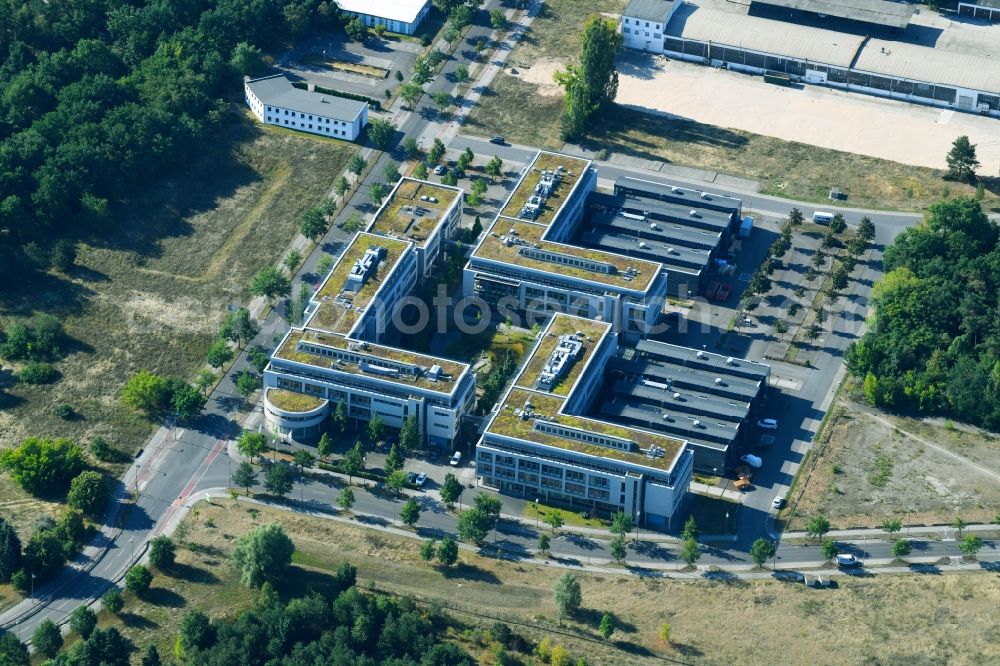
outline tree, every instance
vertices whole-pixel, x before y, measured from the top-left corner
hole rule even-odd
[[[364,453],[360,441],[357,441],[354,445],[344,456],[341,462],[341,471],[349,476],[349,485],[352,481],[352,477],[364,469]]]
[[[606,640],[610,639],[614,632],[615,628],[615,622],[613,616],[608,613],[603,613],[599,627],[599,632],[603,637]]]
[[[105,478],[101,473],[94,471],[84,471],[71,480],[69,491],[67,495],[67,505],[91,516],[100,516],[112,492]]]
[[[210,388],[214,386],[216,382],[216,376],[211,370],[205,369],[201,369],[196,377],[194,384],[196,388],[200,390],[203,394],[207,394]]]
[[[894,559],[900,559],[910,554],[911,550],[910,542],[907,539],[899,538],[894,540],[891,548],[891,552]]]
[[[442,184],[448,186],[453,187],[457,186],[458,178],[458,173],[456,169],[452,169],[443,175],[441,181]]]
[[[381,183],[373,183],[369,188],[369,197],[375,206],[380,206],[387,194],[386,187]]]
[[[423,88],[415,83],[411,82],[400,86],[399,95],[406,105],[412,109],[415,107],[424,93]]]
[[[458,559],[458,543],[448,534],[441,542],[437,549],[437,556],[442,565],[448,567],[456,563]]]
[[[244,488],[247,496],[250,494],[250,488],[256,484],[257,480],[257,473],[249,462],[243,461],[238,465],[236,470],[233,472],[231,481],[235,486]]]
[[[435,137],[430,151],[428,155],[428,161],[432,164],[438,164],[446,152],[446,148],[443,143],[439,138]]]
[[[433,560],[437,553],[437,543],[435,539],[431,538],[423,542],[419,551],[420,558],[425,562],[429,562]]]
[[[327,223],[321,210],[317,208],[312,208],[304,214],[300,226],[300,231],[304,237],[317,241],[324,235],[327,229]],[[344,179],[345,191],[346,193],[347,186],[346,179]],[[340,185],[339,179],[335,185],[335,189]]]
[[[388,474],[385,483],[387,490],[394,494],[399,494],[405,486],[407,482],[407,475],[405,471],[398,469]]]
[[[610,554],[615,561],[620,563],[624,561],[627,554],[626,541],[624,536],[620,535],[614,537],[610,543]]]
[[[494,180],[502,176],[503,160],[498,155],[494,155],[485,167],[485,172]]]
[[[482,545],[485,540],[493,521],[490,516],[480,509],[476,508],[471,508],[460,513],[457,525],[457,531],[460,539],[474,543],[478,546]]]
[[[822,542],[822,552],[825,560],[831,560],[837,555],[838,551],[836,544],[833,540],[827,539]]]
[[[367,126],[367,135],[369,140],[376,149],[383,150],[389,149],[389,145],[395,134],[397,127],[388,120],[384,119],[377,119],[370,122]]]
[[[6,583],[10,581],[12,575],[21,568],[22,552],[21,543],[12,525],[0,517],[0,582]]]
[[[959,538],[961,538],[963,530],[967,527],[967,523],[960,517],[956,516],[951,526],[957,531]]]
[[[440,91],[432,93],[431,97],[439,112],[444,112],[452,103],[451,95],[445,91]]]
[[[582,605],[582,592],[580,584],[576,576],[571,572],[565,572],[557,579],[554,589],[554,601],[558,611],[560,620],[564,617],[575,614]]]
[[[342,198],[350,188],[350,185],[345,175],[341,175],[335,182],[334,187],[334,191],[338,198]],[[358,155],[353,157],[359,157]]]
[[[962,135],[955,140],[946,158],[948,169],[947,177],[952,179],[970,182],[975,181],[975,171],[980,165],[976,152],[976,145],[970,142],[968,136]]]
[[[959,548],[963,555],[969,558],[974,558],[984,544],[982,539],[978,535],[970,534],[965,536],[963,540],[959,543]]]
[[[267,447],[267,442],[266,437],[263,433],[259,433],[247,430],[242,432],[237,440],[237,449],[241,455],[251,459],[262,455],[265,451]]]
[[[882,530],[891,536],[892,535],[898,532],[902,529],[902,521],[899,519],[888,519],[883,522]]]
[[[408,526],[411,527],[416,524],[419,519],[421,511],[420,506],[415,499],[411,497],[404,504],[400,510],[400,517],[403,523]]]
[[[309,451],[305,449],[296,449],[293,455],[294,463],[299,467],[300,475],[303,474],[305,469],[313,467],[315,463],[315,456]]]
[[[191,655],[194,651],[205,649],[212,645],[216,639],[216,631],[209,618],[202,612],[195,610],[191,610],[183,616],[178,635],[176,647],[182,655]],[[269,584],[265,581],[265,585]]]
[[[446,473],[440,492],[441,500],[450,508],[454,505],[463,491],[463,487],[453,473]]]
[[[333,443],[328,433],[323,432],[317,445],[317,452],[320,457],[327,458],[333,453]]]
[[[467,82],[470,77],[469,68],[463,63],[459,63],[456,67],[454,71],[454,76],[456,81],[460,83]]]
[[[148,590],[153,579],[153,575],[145,565],[137,564],[130,568],[125,577],[126,588],[131,592],[140,596]]]
[[[359,154],[352,156],[348,163],[347,170],[359,177],[368,164],[365,159]]]
[[[91,634],[96,627],[97,621],[96,615],[91,609],[84,605],[76,608],[70,615],[70,628],[82,638],[86,640]]]
[[[272,301],[277,298],[290,296],[291,286],[289,281],[276,267],[270,266],[265,268],[252,279],[249,289],[251,294],[255,296],[262,296]]]
[[[244,41],[237,44],[233,50],[230,63],[240,76],[252,75],[260,71],[264,67],[263,55],[260,49],[249,43]]]
[[[475,497],[473,507],[482,511],[491,520],[496,520],[500,518],[503,506],[501,500],[493,495],[485,494],[480,494]]]
[[[487,185],[483,179],[474,179],[471,188],[472,191],[470,195],[467,195],[467,200],[470,206],[477,207],[483,203],[484,197],[487,190]]]
[[[349,487],[344,487],[338,495],[338,505],[346,512],[350,512],[355,500],[355,496],[352,489]]]
[[[402,470],[405,460],[402,454],[401,454],[399,445],[394,442],[391,447],[386,459],[384,467],[387,474],[391,474],[396,471]]]
[[[633,520],[631,515],[619,510],[612,515],[611,524],[609,529],[611,533],[620,536],[622,536],[632,529]]]
[[[370,420],[368,424],[368,432],[370,440],[374,443],[379,441],[383,437],[385,428],[383,418],[377,413],[375,413]]]
[[[689,539],[696,540],[700,535],[694,516],[689,516],[685,522],[681,534],[682,539],[687,540]]]
[[[806,532],[807,536],[814,538],[820,539],[830,531],[830,523],[823,515],[817,515],[808,522]]]
[[[344,25],[345,34],[353,41],[362,42],[367,38],[368,33],[367,29],[359,18],[356,17]]]
[[[875,239],[876,231],[874,225],[868,216],[864,216],[860,221],[857,232],[857,237],[868,243]]]
[[[154,644],[149,644],[143,654],[140,664],[140,666],[161,666],[161,660],[157,649]]]
[[[269,493],[282,498],[290,493],[293,487],[292,474],[288,466],[282,463],[274,463],[267,467],[265,474],[264,487]]]
[[[387,161],[383,168],[383,175],[387,182],[394,183],[399,180],[400,176],[398,165],[392,161]]]
[[[771,282],[765,270],[758,269],[751,277],[746,290],[753,295],[761,295],[770,291],[771,287]],[[816,256],[820,255],[818,252]]]
[[[420,180],[426,180],[428,176],[428,170],[426,164],[423,162],[418,162],[414,168],[413,177]]]
[[[585,24],[581,39],[581,52],[579,64],[569,64],[566,69],[556,72],[555,79],[565,90],[564,107],[560,120],[562,139],[567,140],[577,139],[585,133],[594,117],[606,110],[616,97],[618,85],[618,78],[614,62],[615,56],[622,44],[622,36],[617,32],[616,24],[595,14]]]
[[[32,646],[37,653],[47,658],[54,658],[63,645],[63,639],[60,630],[51,619],[46,618],[41,622],[32,635]]]
[[[165,408],[168,400],[168,392],[166,379],[143,369],[130,378],[124,386],[121,400],[123,404],[134,409],[154,414]]]
[[[0,452],[0,465],[22,489],[34,495],[48,495],[60,492],[83,470],[85,463],[81,449],[78,445],[66,439],[59,438],[52,440],[28,437],[18,447]]]
[[[103,609],[111,613],[116,615],[120,613],[124,606],[124,599],[120,590],[116,587],[112,586],[101,598],[101,604]]]
[[[150,541],[149,554],[149,561],[152,566],[163,571],[174,565],[176,554],[176,549],[174,544],[168,536],[160,535]]]
[[[783,339],[784,334],[788,332],[788,326],[784,319],[776,319],[773,325],[774,331],[778,334],[780,339]]]
[[[174,390],[170,402],[171,408],[173,412],[180,420],[185,421],[201,413],[207,402],[207,396],[197,387],[186,384],[182,384]],[[214,381],[214,375],[210,375],[213,381]]]
[[[701,558],[701,552],[700,547],[696,540],[692,538],[687,538],[682,541],[679,553],[679,557],[689,566],[693,566],[696,561]]]
[[[546,554],[549,552],[550,546],[550,539],[549,535],[544,533],[540,533],[538,537],[538,549],[541,553]]]
[[[403,141],[401,145],[405,154],[408,159],[415,159],[420,156],[421,151],[417,141],[413,136],[408,136]]]
[[[232,560],[241,573],[241,578],[244,584],[258,589],[265,581],[273,583],[285,573],[291,562],[291,558],[295,548],[293,542],[278,523],[255,527],[238,540],[232,554]]]
[[[550,511],[544,515],[542,520],[552,528],[550,529],[554,532],[560,528],[564,523],[564,519],[559,511]]]
[[[208,351],[207,356],[207,360],[210,366],[217,369],[220,368],[233,358],[233,352],[224,339],[218,339],[213,342]]]
[[[491,25],[495,30],[502,30],[506,25],[506,16],[502,9],[497,8],[490,10],[489,14]]]
[[[443,33],[442,34],[443,39],[450,45],[454,43],[459,37],[459,31],[451,23],[447,24]]]
[[[418,448],[422,444],[418,421],[416,415],[410,415],[405,419],[402,427],[400,433],[399,443],[403,451],[409,452]]]
[[[775,556],[776,550],[774,542],[768,539],[761,537],[754,541],[749,552],[751,558],[759,567],[763,566],[765,562]]]

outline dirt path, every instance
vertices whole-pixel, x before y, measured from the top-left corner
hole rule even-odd
[[[874,409],[859,403],[844,401],[850,410],[863,414],[893,430],[897,430],[903,435],[916,441],[978,472],[983,475],[1000,482],[1000,474],[948,449],[901,428],[895,423],[879,415]]]

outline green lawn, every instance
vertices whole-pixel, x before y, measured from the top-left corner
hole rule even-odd
[[[571,511],[556,507],[548,506],[543,503],[527,502],[524,507],[522,514],[526,519],[533,520],[537,518],[541,525],[545,525],[544,521],[547,516],[555,513],[561,516],[565,527],[582,527],[603,529],[608,527],[608,522],[598,518],[587,518],[578,511]]]
[[[600,0],[589,2],[581,0],[547,0],[525,34],[521,43],[511,56],[509,64],[513,66],[529,66],[545,58],[559,58],[574,57],[579,53],[580,36],[584,22],[593,14],[600,13],[616,21],[627,4],[627,0]]]
[[[213,143],[205,145],[202,159],[177,170],[173,179],[151,185],[145,195],[115,209],[115,223],[98,237],[81,238],[78,265],[68,278],[54,273],[0,303],[0,325],[43,311],[59,316],[71,340],[68,357],[56,364],[63,378],[49,386],[10,386],[0,417],[0,447],[10,447],[29,435],[70,437],[85,443],[98,434],[129,455],[144,444],[154,425],[120,405],[119,395],[126,378],[141,369],[188,378],[202,365],[222,314],[230,304],[247,303],[249,278],[266,265],[276,261],[295,235],[302,213],[325,197],[335,178],[358,148],[352,144],[262,127],[240,113]],[[34,511],[39,506],[3,478],[0,482],[0,512]],[[63,420],[52,414],[53,405],[66,402],[80,415],[77,419]]]

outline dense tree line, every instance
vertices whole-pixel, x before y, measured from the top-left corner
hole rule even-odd
[[[997,225],[988,219],[976,200],[955,198],[931,206],[922,225],[905,230],[884,253],[885,277],[872,291],[874,314],[867,333],[847,351],[847,363],[853,374],[863,379],[866,398],[874,404],[928,414],[942,414],[991,429],[1000,428],[1000,318],[997,313],[1000,284],[1000,252]]]
[[[193,156],[223,117],[225,94],[237,96],[250,51],[270,48],[315,26],[327,25],[336,15],[335,3],[317,0],[115,0],[68,0],[52,3],[0,0],[0,241],[0,276],[23,275],[27,271],[72,263],[72,248],[58,242],[70,235],[100,234],[109,214],[109,203],[127,198],[130,192],[158,175],[181,166]]]

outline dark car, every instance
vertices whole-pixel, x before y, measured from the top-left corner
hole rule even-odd
[[[505,145],[506,142],[504,136],[494,136],[489,139],[490,143],[498,145]]]

